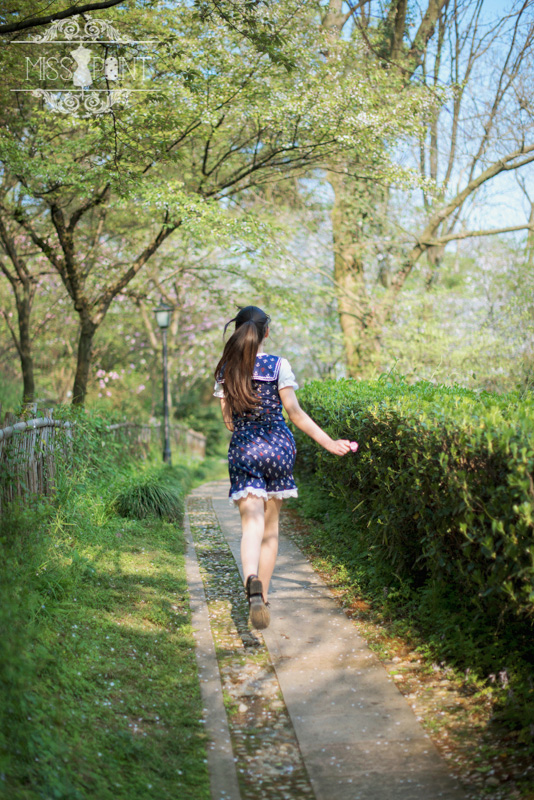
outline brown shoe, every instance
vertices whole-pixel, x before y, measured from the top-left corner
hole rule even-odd
[[[251,624],[255,629],[262,630],[268,627],[270,622],[270,613],[264,600],[262,583],[256,575],[251,575],[247,577],[246,588],[246,593],[250,608],[249,619]]]

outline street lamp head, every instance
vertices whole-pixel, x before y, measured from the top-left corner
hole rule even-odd
[[[159,306],[153,310],[156,316],[156,320],[158,325],[162,331],[166,330],[169,327],[173,309],[167,304],[161,300]]]
[[[167,360],[167,336],[166,332],[170,324],[173,308],[161,299],[158,307],[154,309],[157,322],[162,334],[163,376],[163,398],[164,420],[164,438],[163,461],[171,465],[170,431],[169,414],[169,406]]]

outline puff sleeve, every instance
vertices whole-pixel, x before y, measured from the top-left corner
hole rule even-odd
[[[286,358],[281,358],[281,362],[278,380],[278,390],[291,386],[295,389],[298,389],[299,387],[294,374],[289,363]]]

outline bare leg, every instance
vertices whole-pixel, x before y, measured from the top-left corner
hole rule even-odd
[[[245,583],[249,575],[258,575],[259,566],[265,527],[265,503],[263,498],[251,494],[239,500],[238,505],[241,517],[242,528],[241,551],[241,558]]]
[[[265,503],[264,528],[264,532],[261,544],[261,550],[259,559],[258,576],[262,582],[264,598],[266,602],[270,583],[276,561],[278,549],[279,515],[282,499],[272,498]]]

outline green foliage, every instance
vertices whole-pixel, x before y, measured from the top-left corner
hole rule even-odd
[[[494,237],[488,241],[463,246],[456,254],[445,254],[439,268],[421,263],[404,285],[402,302],[397,304],[381,338],[381,351],[377,358],[384,372],[392,365],[412,382],[418,379],[428,379],[438,382],[454,382],[474,388],[501,392],[532,387],[533,366],[532,345],[534,334],[532,301],[534,280],[523,242],[515,243]]]
[[[333,37],[321,25],[317,5],[294,0],[251,4],[182,2],[160,7],[144,2],[106,9],[105,20],[138,45],[115,48],[126,68],[119,88],[133,91],[127,102],[116,102],[111,113],[59,113],[44,100],[19,90],[22,83],[57,95],[72,87],[69,74],[43,76],[33,41],[2,49],[3,83],[0,88],[4,124],[0,129],[2,221],[32,288],[25,307],[34,347],[39,396],[65,399],[73,378],[76,329],[88,340],[114,306],[113,339],[128,341],[130,324],[124,312],[147,296],[139,281],[153,267],[159,293],[174,284],[177,312],[201,305],[188,302],[183,264],[176,264],[177,246],[198,250],[202,260],[217,246],[234,255],[240,278],[231,282],[242,291],[241,276],[266,246],[275,249],[278,242],[273,213],[255,199],[265,186],[333,164],[350,151],[358,162],[358,174],[397,178],[406,171],[390,163],[389,145],[405,134],[419,132],[429,108],[430,92],[411,88],[373,59],[366,39]],[[103,355],[96,395],[120,403],[113,389],[123,384],[122,400],[134,409],[146,402],[154,413],[155,395],[147,399],[155,380],[153,341],[149,359],[139,358],[139,374],[121,358],[110,365],[97,346],[106,342],[112,356],[114,348],[105,334],[95,340],[95,356]],[[24,282],[4,258],[1,294],[12,332],[16,336],[17,302]],[[108,55],[108,43],[92,39],[93,88],[105,100],[110,99],[108,82],[96,66]],[[32,5],[25,0],[7,17],[31,14]],[[224,272],[223,253],[215,256],[217,272]],[[76,400],[85,397],[86,385],[76,389]],[[75,67],[75,60],[65,53],[65,67]],[[3,336],[10,346],[12,335],[6,325]],[[184,262],[191,272],[190,252]],[[80,20],[72,18],[71,33]],[[117,336],[117,324],[127,335]]]
[[[357,439],[360,450],[341,459],[321,450],[308,438],[296,430],[301,474],[314,483],[319,508],[337,517],[335,549],[341,548],[341,559],[353,569],[356,582],[373,590],[393,591],[391,603],[399,604],[399,592],[415,606],[424,628],[441,641],[440,652],[470,666],[474,664],[487,675],[514,663],[517,693],[526,688],[534,660],[532,640],[534,607],[534,496],[531,477],[534,471],[534,402],[531,395],[478,393],[456,386],[438,386],[424,381],[410,386],[401,378],[386,375],[376,382],[332,381],[310,383],[298,395],[304,409],[335,438]],[[528,712],[512,701],[503,713],[524,725]]]
[[[2,370],[2,379],[0,382],[0,405],[2,418],[6,411],[10,411],[14,412],[19,409],[22,399],[22,391],[19,376],[15,376],[14,371],[10,365],[9,375],[4,372],[4,367]]]
[[[159,469],[142,475],[133,475],[127,480],[126,485],[121,488],[113,502],[113,506],[117,513],[122,517],[142,520],[152,516],[158,517],[183,524],[184,502],[182,494],[173,477],[171,470],[167,471]]]
[[[207,381],[196,381],[189,391],[184,392],[175,406],[174,413],[176,419],[189,427],[206,435],[206,452],[209,456],[226,454],[228,439],[227,430],[222,423],[222,419],[219,401],[213,402],[212,393],[213,381],[210,376]],[[218,357],[214,356],[211,363],[216,363]]]

